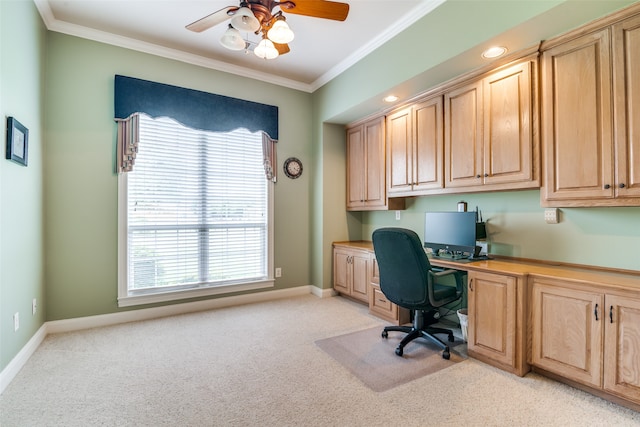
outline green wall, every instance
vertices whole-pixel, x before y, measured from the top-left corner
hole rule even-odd
[[[46,31],[32,2],[2,1],[0,5],[0,106],[2,126],[2,146],[5,150],[6,116],[12,116],[29,129],[28,152],[28,167],[1,158],[0,163],[0,370],[4,368],[44,323],[45,315],[45,306],[43,238],[43,139],[42,128],[43,114],[42,110],[45,45]],[[13,328],[13,315],[19,311],[20,327],[16,333]],[[32,298],[37,298],[39,308],[36,315],[32,315]]]
[[[113,119],[113,82],[115,73],[278,106],[280,115],[278,152],[279,162],[290,156],[296,156],[305,163],[305,172],[300,179],[290,180],[280,172],[275,191],[275,267],[282,267],[283,277],[276,280],[276,289],[309,284],[310,198],[310,177],[313,172],[311,142],[311,95],[306,93],[129,50],[56,33],[48,33],[47,93],[45,107],[47,114],[45,125],[48,150],[46,162],[45,206],[47,298],[47,321],[115,312],[117,308],[117,178],[114,172],[115,125]]]

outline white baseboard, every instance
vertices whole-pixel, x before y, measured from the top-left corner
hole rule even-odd
[[[0,373],[0,395],[4,391],[33,354],[48,334],[60,333],[93,328],[150,319],[240,305],[312,294],[321,298],[330,297],[337,294],[331,289],[320,289],[314,286],[307,285],[298,287],[234,296],[142,309],[99,315],[45,322],[22,349]]]
[[[327,289],[321,289],[314,286],[310,286],[311,290],[310,292],[314,295],[320,298],[324,298],[331,297],[338,295],[338,294],[333,288]]]
[[[0,394],[2,394],[6,388],[11,382],[44,340],[47,334],[47,325],[45,322],[19,352],[0,373]]]

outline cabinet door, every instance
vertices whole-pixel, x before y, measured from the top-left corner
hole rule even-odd
[[[635,299],[619,296],[605,295],[605,322],[604,371],[604,389],[623,396],[640,404],[640,299]]]
[[[411,191],[412,185],[412,131],[411,108],[407,108],[388,115],[386,123],[387,141],[387,162],[388,188],[389,194],[407,192]]]
[[[504,365],[515,366],[516,321],[516,277],[474,272],[469,272],[468,310],[469,314],[468,337],[468,350],[488,357]]]
[[[614,66],[614,97],[616,105],[615,114],[617,161],[615,189],[617,197],[623,198],[628,197],[640,198],[640,16],[636,16],[613,26]]]
[[[482,83],[477,81],[445,94],[445,187],[459,187],[481,185],[483,181],[483,157],[482,139],[483,135],[482,126]]]
[[[385,163],[384,124],[384,116],[364,124],[364,145],[365,151],[364,155],[365,161],[364,186],[364,204],[369,207],[382,207],[386,206]]]
[[[532,64],[529,60],[493,74],[483,79],[484,126],[483,150],[485,184],[492,184],[522,182],[528,182],[533,180],[534,166],[532,128],[532,93],[531,72]]]
[[[350,287],[352,273],[350,252],[339,248],[334,248],[334,289],[338,292],[348,295],[351,295],[351,285]]]
[[[369,259],[370,257],[368,253],[354,251],[351,256],[352,277],[351,292],[351,296],[368,303],[368,291],[370,279],[369,268]]]
[[[364,126],[358,126],[347,130],[347,199],[347,209],[361,207],[364,205],[365,169],[366,168],[365,161]]]
[[[536,366],[584,384],[601,388],[602,382],[602,346],[603,324],[602,311],[603,295],[595,292],[590,292],[562,286],[562,282],[544,283],[534,279],[532,287],[532,330],[533,334],[532,345],[532,363]]]
[[[413,107],[413,132],[412,175],[413,191],[417,191],[442,188],[443,184],[443,100],[442,95],[418,104]]]
[[[554,47],[544,52],[542,56],[542,130],[545,158],[544,197],[546,201],[609,198],[614,197],[612,129],[611,82],[611,61],[609,29],[605,29]]]

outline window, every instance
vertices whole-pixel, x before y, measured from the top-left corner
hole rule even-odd
[[[240,129],[229,132],[217,132],[194,130],[165,117],[154,119],[141,113],[139,121],[139,141],[134,170],[119,175],[119,305],[124,306],[268,287],[273,286],[272,269],[272,204],[273,183],[265,178],[263,163],[262,134]]]

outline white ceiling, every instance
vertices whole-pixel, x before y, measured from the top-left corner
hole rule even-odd
[[[347,19],[342,22],[285,13],[289,25],[295,34],[295,38],[289,45],[292,51],[273,60],[263,60],[250,53],[226,50],[218,41],[227,27],[226,22],[201,33],[186,31],[185,26],[224,7],[239,5],[239,0],[34,0],[46,26],[50,30],[145,52],[261,80],[304,91],[311,92],[326,83],[373,50],[441,4],[445,0],[345,0],[351,6]]]

